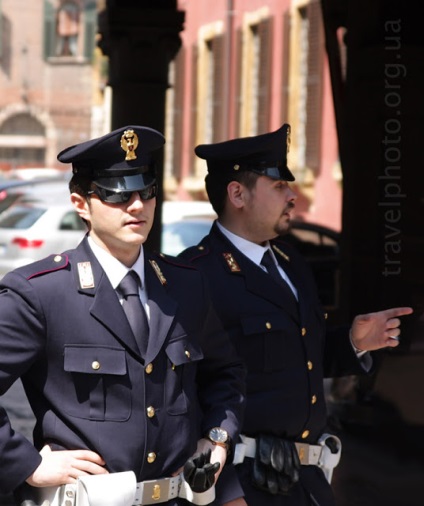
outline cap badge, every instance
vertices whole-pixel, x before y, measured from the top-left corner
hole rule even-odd
[[[231,253],[223,253],[224,258],[232,273],[233,272],[241,272],[241,268],[239,266]]]
[[[162,272],[159,266],[156,261],[152,260],[149,260],[149,261],[153,268],[158,278],[162,285],[166,285],[167,281]]]
[[[275,245],[272,245],[273,250],[276,252],[288,262],[290,261],[290,257],[281,250]]]
[[[136,133],[131,129],[127,130],[126,129],[121,137],[121,147],[125,152],[126,150],[126,154],[125,161],[134,160],[137,158],[135,151],[138,146],[138,137]]]

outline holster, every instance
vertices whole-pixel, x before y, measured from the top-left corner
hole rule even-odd
[[[45,487],[37,489],[38,497],[37,502],[29,501],[22,502],[20,506],[133,506],[136,493],[136,479],[135,475],[132,471],[98,475],[89,475],[77,478],[77,484],[69,484],[58,487]]]

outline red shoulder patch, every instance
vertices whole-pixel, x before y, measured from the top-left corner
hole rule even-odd
[[[60,254],[56,255],[52,255],[30,265],[35,270],[30,274],[26,276],[27,280],[52,272],[60,270],[68,266],[69,260],[67,255]]]

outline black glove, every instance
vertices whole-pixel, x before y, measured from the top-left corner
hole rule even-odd
[[[189,485],[193,492],[199,493],[204,492],[213,486],[215,479],[215,474],[221,466],[218,462],[212,464],[210,463],[211,451],[210,449],[205,452],[207,453],[202,453],[195,457],[190,458],[186,463],[184,467],[183,474],[186,481]]]
[[[287,494],[292,486],[299,481],[300,460],[294,443],[277,437],[266,435],[260,435],[257,439],[257,445],[256,454],[253,467],[253,484],[258,488],[266,491],[274,495],[281,494]]]

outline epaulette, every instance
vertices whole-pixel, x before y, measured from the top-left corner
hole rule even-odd
[[[163,263],[173,266],[173,267],[184,268],[192,270],[198,270],[192,265],[183,259],[161,253],[155,253],[156,258],[149,258],[148,261],[162,285],[167,285],[167,278],[163,272],[161,267],[167,267]],[[166,268],[165,271],[166,274]]]
[[[204,244],[200,243],[200,244],[188,248],[181,254],[180,254],[179,258],[183,258],[191,262],[197,259],[205,256],[209,254],[210,252],[210,248]]]
[[[67,255],[61,254],[53,254],[45,258],[22,267],[19,269],[22,274],[27,280],[43,275],[63,269],[68,266],[69,260]]]
[[[185,258],[181,257],[177,257],[169,255],[167,255],[163,253],[155,253],[156,257],[159,261],[163,261],[168,264],[171,265],[178,267],[184,268],[195,269],[195,267],[188,262]],[[154,258],[153,261],[155,261]]]

